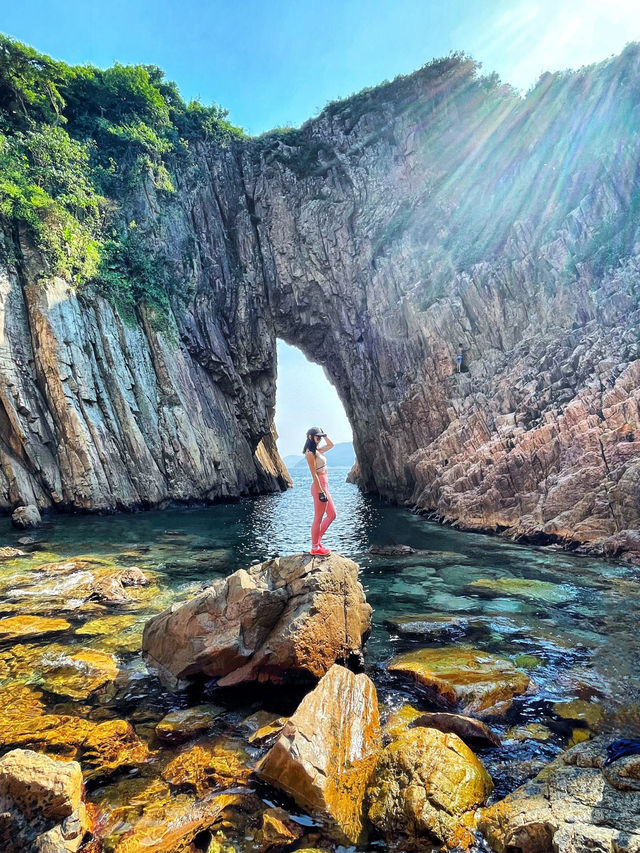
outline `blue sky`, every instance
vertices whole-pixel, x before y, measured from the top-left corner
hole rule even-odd
[[[104,67],[117,62],[155,64],[165,69],[168,78],[176,81],[185,99],[198,97],[205,103],[215,102],[229,110],[231,120],[254,135],[281,125],[298,125],[321,110],[327,102],[416,69],[433,58],[460,49],[482,62],[485,72],[497,71],[503,79],[525,92],[543,71],[575,67],[604,59],[640,37],[640,2],[636,0],[323,0],[212,0],[208,2],[159,0],[0,0],[0,31],[68,63],[90,63]],[[351,432],[337,397],[318,366],[309,364],[300,354],[283,345],[279,347],[279,382],[276,418],[282,454],[297,453],[301,448],[300,436],[310,424],[324,426],[336,441],[349,440]],[[312,387],[315,393],[304,407],[293,389]]]

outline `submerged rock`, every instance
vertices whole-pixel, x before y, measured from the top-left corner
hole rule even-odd
[[[143,637],[143,651],[148,664],[169,688],[175,688],[180,680],[197,673],[218,677],[220,687],[247,681],[320,678],[335,662],[361,657],[363,641],[370,628],[371,608],[366,602],[355,563],[337,554],[322,559],[301,554],[271,560],[236,572],[227,578],[218,580],[191,600],[174,606],[147,622]]]
[[[59,653],[45,654],[41,661],[41,684],[48,691],[75,699],[85,699],[101,688],[115,680],[119,670],[118,664],[112,655],[89,649],[82,649],[68,653],[63,650]]]
[[[434,843],[452,848],[459,847],[466,849],[474,844],[474,813],[478,806],[482,805],[493,788],[491,778],[477,757],[455,734],[445,734],[433,728],[418,728],[403,733],[382,751],[368,795],[368,817],[394,849],[403,850],[415,845]]]
[[[408,704],[406,704],[390,712],[383,726],[383,733],[386,738],[395,738],[408,729],[411,724],[415,720],[422,715],[423,712]]]
[[[224,709],[214,705],[202,705],[172,712],[166,715],[156,726],[156,734],[160,740],[170,743],[180,743],[207,731],[212,727],[219,716],[224,713]]]
[[[14,526],[23,529],[31,529],[39,527],[42,521],[38,506],[31,504],[29,505],[16,508],[12,514],[11,519]]]
[[[502,800],[482,812],[478,825],[489,844],[500,853],[516,849],[524,853],[553,850],[557,853],[582,853],[587,850],[607,851],[614,850],[618,853],[636,853],[640,848],[640,755],[628,756],[620,759],[608,767],[604,767],[607,739],[598,738],[577,745],[548,765],[537,777]]]
[[[428,613],[426,614],[408,615],[385,620],[384,625],[390,630],[396,632],[402,636],[413,637],[420,637],[428,641],[457,638],[464,635],[469,628],[470,624],[469,619],[463,616],[444,614]]]
[[[364,674],[357,675],[336,664],[325,675],[314,690],[307,695],[283,729],[277,741],[260,763],[257,770],[261,778],[286,792],[306,811],[327,823],[339,840],[350,844],[362,842],[366,834],[364,818],[364,795],[381,747],[381,740],[376,689],[370,679]]]
[[[369,548],[369,553],[381,556],[406,556],[415,554],[417,550],[410,546],[404,545],[388,545],[384,546],[374,545]]]
[[[493,578],[481,578],[473,581],[467,585],[467,591],[471,592],[501,595],[510,595],[553,603],[563,603],[575,598],[575,590],[566,586],[540,580],[510,577]]]
[[[10,640],[20,638],[30,638],[65,631],[71,627],[70,623],[63,619],[33,616],[17,616],[0,619],[0,641]]]
[[[525,693],[530,685],[530,678],[518,669],[508,660],[468,646],[421,649],[393,658],[388,667],[389,671],[409,675],[449,706],[454,707],[461,704],[465,713],[491,715],[503,713],[511,706],[514,697]]]
[[[59,761],[29,750],[15,749],[0,759],[0,844],[4,853],[23,853],[27,851],[40,851],[44,853],[74,853],[78,850],[89,827],[89,821],[84,801],[83,779],[80,765],[76,762]]]
[[[174,787],[192,789],[199,797],[216,788],[227,788],[247,784],[252,771],[249,765],[249,756],[239,743],[223,738],[217,738],[209,741],[204,740],[186,748],[167,765],[162,773],[163,779]]]

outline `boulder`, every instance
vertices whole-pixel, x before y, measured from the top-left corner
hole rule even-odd
[[[32,505],[23,506],[16,508],[12,514],[11,519],[14,526],[23,529],[31,529],[39,527],[42,522],[40,513],[36,505]]]
[[[23,853],[27,851],[47,853],[75,853],[80,847],[89,825],[84,799],[84,792],[81,768],[77,762],[59,761],[30,750],[15,749],[4,756],[0,761],[0,842],[3,853]]]
[[[335,662],[361,658],[363,641],[370,629],[371,610],[358,579],[358,565],[337,554],[320,559],[307,554],[300,554],[270,560],[216,581],[189,601],[174,605],[145,624],[142,647],[147,663],[171,690],[182,680],[197,673],[218,678],[220,687],[250,681],[312,680],[322,677]]]
[[[258,765],[257,771],[261,778],[290,795],[298,805],[326,824],[340,842],[351,844],[363,842],[366,835],[363,799],[382,744],[381,739],[376,689],[370,679],[364,674],[357,675],[335,664],[320,681],[315,689],[306,696],[284,727],[277,741]]]
[[[466,743],[472,746],[501,746],[501,739],[483,722],[474,718],[457,714],[441,712],[430,712],[421,714],[409,723],[409,728],[421,727],[434,728],[444,733],[454,733]]]
[[[382,752],[368,796],[369,805],[368,817],[390,843],[401,849],[427,843],[467,849],[474,844],[475,810],[485,802],[493,787],[492,780],[480,761],[457,735],[443,733],[433,728],[417,728],[402,733]]]
[[[499,853],[516,849],[522,853],[540,853],[551,849],[559,853],[582,853],[587,850],[632,853],[640,852],[640,755],[625,756],[605,768],[606,745],[610,738],[600,737],[573,747],[550,764],[535,778],[499,802],[482,811],[478,826],[488,842]]]
[[[530,687],[530,678],[515,667],[511,661],[468,646],[452,646],[439,648],[428,648],[410,652],[393,659],[388,666],[389,671],[409,675],[432,693],[434,697],[450,707],[462,705],[464,713],[490,715],[504,713],[511,705],[514,697],[525,693]]]

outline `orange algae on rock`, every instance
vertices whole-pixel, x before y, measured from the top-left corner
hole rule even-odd
[[[368,818],[388,839],[398,842],[400,836],[410,843],[433,840],[450,848],[459,846],[467,849],[476,842],[473,833],[475,809],[484,803],[493,786],[492,780],[480,761],[456,734],[444,734],[436,729],[416,728],[399,735],[381,754],[368,795]]]
[[[162,773],[163,779],[174,787],[194,789],[199,797],[216,788],[247,784],[252,771],[248,765],[249,756],[239,743],[222,738],[218,738],[208,741],[202,741],[185,749],[165,767]]]
[[[511,661],[468,646],[451,646],[442,648],[430,648],[409,652],[392,660],[388,667],[389,671],[410,675],[420,684],[432,690],[452,708],[461,703],[466,714],[482,712],[486,714],[501,713],[509,708],[515,696],[524,694],[530,686],[530,678],[515,667]]]
[[[306,697],[284,727],[278,739],[258,766],[258,773],[265,780],[289,794],[301,807],[328,823],[339,840],[354,843],[361,842],[366,836],[363,800],[381,745],[381,738],[376,689],[365,674],[355,675],[340,665],[334,665]]]

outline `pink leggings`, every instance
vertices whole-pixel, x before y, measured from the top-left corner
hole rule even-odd
[[[319,490],[314,480],[312,484],[311,491],[314,501],[314,518],[311,530],[312,545],[317,545],[321,540],[325,532],[336,517],[336,512],[334,504],[328,489],[328,476],[326,472],[316,472],[321,485],[321,489],[326,495],[329,500],[325,503],[320,501],[319,496]],[[323,521],[323,516],[326,511],[326,516]]]

